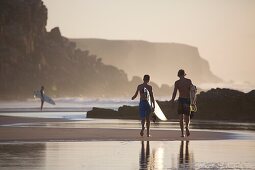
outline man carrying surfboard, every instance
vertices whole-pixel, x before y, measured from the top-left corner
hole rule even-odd
[[[185,119],[185,123],[186,135],[189,136],[190,134],[189,128],[190,118],[190,88],[192,85],[192,83],[190,79],[185,78],[186,74],[184,70],[182,69],[180,69],[177,74],[179,78],[175,83],[171,101],[169,101],[173,104],[177,93],[177,89],[179,91],[178,106],[177,111],[179,115],[181,132],[181,137],[184,137],[184,121]]]
[[[41,112],[43,107],[44,101],[44,86],[41,86],[40,95],[41,93]]]
[[[155,104],[154,97],[153,95],[152,86],[148,85],[148,84],[150,80],[150,76],[148,75],[144,75],[143,81],[144,81],[143,83],[137,86],[137,90],[132,98],[133,101],[137,96],[139,92],[140,96],[139,111],[139,113],[141,118],[141,122],[142,128],[140,134],[142,136],[144,135],[145,123],[146,120],[147,133],[147,137],[151,136],[150,135],[150,114],[153,110],[154,112]],[[151,103],[148,102],[148,97],[150,97],[150,101]],[[149,91],[149,96],[148,94]]]

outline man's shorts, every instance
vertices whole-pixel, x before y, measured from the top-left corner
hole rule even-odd
[[[179,98],[178,101],[178,108],[177,110],[178,114],[183,114],[189,116],[190,114],[190,99],[186,98]]]
[[[141,118],[143,119],[148,115],[150,114],[151,110],[151,108],[147,100],[140,100],[139,107],[139,113]]]

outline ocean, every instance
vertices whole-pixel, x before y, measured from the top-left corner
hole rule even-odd
[[[39,99],[29,99],[22,101],[0,101],[0,115],[11,116],[33,117],[42,118],[63,118],[71,120],[82,120],[86,119],[86,112],[90,110],[94,107],[103,108],[113,109],[115,110],[124,105],[133,106],[138,105],[138,100],[131,101],[131,99],[123,98],[101,99],[94,99],[74,98],[57,98],[53,100],[56,102],[56,105],[51,105],[47,103],[44,103],[43,111],[40,110],[40,104],[41,104]]]

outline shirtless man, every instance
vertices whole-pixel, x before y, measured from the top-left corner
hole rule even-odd
[[[180,79],[175,82],[174,89],[172,96],[172,98],[170,102],[173,104],[177,93],[177,89],[179,91],[178,106],[178,107],[177,111],[179,115],[181,132],[182,133],[181,137],[184,137],[184,121],[185,119],[185,123],[186,135],[189,136],[190,134],[189,128],[190,118],[190,88],[192,84],[191,80],[184,77],[186,76],[185,71],[181,69],[181,70],[178,71],[178,76]]]
[[[137,96],[139,91],[140,95],[139,112],[141,118],[141,122],[142,128],[140,134],[142,136],[144,135],[144,131],[145,127],[144,126],[146,120],[147,133],[147,137],[151,136],[150,135],[150,115],[151,111],[154,111],[155,105],[153,93],[152,88],[152,86],[148,85],[150,78],[150,76],[148,75],[144,75],[143,81],[144,81],[143,83],[137,86],[137,90],[132,98],[133,101]],[[147,96],[147,91],[144,89],[146,88],[149,92],[151,100],[151,103],[149,104]],[[152,109],[151,107],[152,105]]]

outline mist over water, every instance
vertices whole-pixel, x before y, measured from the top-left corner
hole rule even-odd
[[[255,85],[254,83],[242,82],[222,82],[220,83],[207,83],[199,84],[199,88],[203,89],[204,90],[208,90],[212,88],[225,88],[232,89],[240,91],[245,92],[245,93],[250,92],[250,91],[255,89]]]

